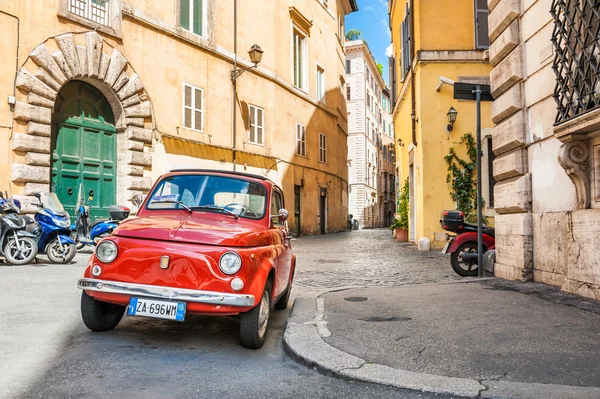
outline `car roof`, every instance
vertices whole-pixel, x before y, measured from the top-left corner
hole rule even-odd
[[[208,169],[186,168],[184,169],[174,169],[169,172],[172,173],[187,173],[185,172],[200,173],[220,174],[229,175],[233,175],[255,179],[269,182],[275,186],[278,186],[267,177],[248,173],[228,170]]]

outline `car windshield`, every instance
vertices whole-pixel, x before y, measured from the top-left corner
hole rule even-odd
[[[168,177],[160,181],[151,195],[146,207],[151,210],[164,209],[179,209],[191,211],[201,210],[225,213],[252,219],[260,219],[265,215],[266,195],[266,190],[262,185],[235,178],[207,175],[192,174],[194,175],[178,175]]]
[[[41,193],[41,202],[45,208],[50,210],[56,213],[64,213],[65,209],[55,193]]]

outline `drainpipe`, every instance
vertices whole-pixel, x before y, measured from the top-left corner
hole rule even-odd
[[[410,58],[411,87],[411,102],[412,108],[411,112],[412,130],[412,144],[417,147],[416,134],[416,110],[415,87],[415,75],[413,65],[414,58],[413,55],[415,53],[414,48],[414,0],[410,0],[409,10],[410,14],[410,47],[411,51]]]
[[[19,59],[20,37],[20,19],[15,15],[8,13],[4,11],[0,10],[0,13],[16,19],[17,23],[17,41],[16,56],[16,60],[15,77],[13,87],[13,98],[16,97],[16,81],[18,73],[19,67]],[[13,131],[14,121],[11,113],[11,121],[10,126],[0,126],[1,127],[10,129],[10,135],[9,139],[12,139]],[[11,112],[14,111],[14,106],[12,105],[10,106]]]

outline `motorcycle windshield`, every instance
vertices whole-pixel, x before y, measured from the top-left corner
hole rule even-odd
[[[66,212],[62,204],[55,193],[43,193],[41,198],[44,208],[49,210],[57,214],[62,215],[66,215]]]
[[[0,180],[0,198],[4,199],[7,203],[12,204],[13,203],[12,188],[11,184],[9,180]]]

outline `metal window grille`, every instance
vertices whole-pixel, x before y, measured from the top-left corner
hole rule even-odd
[[[109,21],[108,4],[110,0],[69,0],[69,12],[97,23],[107,26],[109,25]]]
[[[564,122],[600,107],[600,3],[596,0],[553,0],[551,14],[554,20],[554,28],[552,42],[556,53],[554,59],[553,67],[556,77],[554,96],[558,109],[555,125]]]

